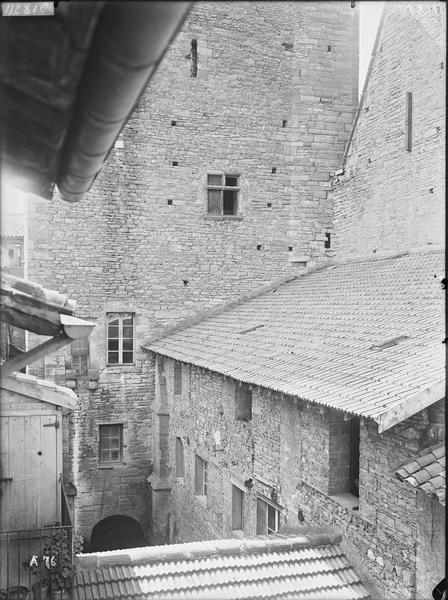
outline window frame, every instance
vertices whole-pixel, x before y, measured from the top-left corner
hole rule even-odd
[[[256,535],[273,535],[277,532],[280,527],[280,521],[281,509],[273,503],[268,501],[267,499],[259,495],[258,495],[256,499],[257,500],[256,509]],[[259,502],[263,503],[267,506],[265,514],[265,531],[261,532],[259,530]],[[269,510],[271,507],[274,511],[275,530],[269,531]]]
[[[241,202],[240,198],[241,188],[241,184],[240,180],[241,174],[233,172],[208,172],[206,176],[206,216],[210,218],[227,219],[241,218]],[[220,191],[220,213],[211,213],[209,210],[209,191]],[[227,214],[224,213],[224,193],[227,189],[236,193],[236,197],[234,201],[234,212]],[[209,184],[209,176],[221,177],[221,184],[217,185]],[[226,185],[226,177],[232,177],[237,179],[237,186],[230,186]]]
[[[195,471],[194,475],[195,487],[195,492],[194,492],[196,496],[207,496],[208,486],[208,463],[201,457],[197,454],[195,454]],[[200,479],[198,476],[198,466],[200,464],[202,473]],[[201,479],[201,483],[198,486],[198,480]]]
[[[135,339],[135,313],[131,312],[108,312],[106,315],[106,363],[108,367],[125,366],[131,366],[135,365],[135,348],[136,344]],[[123,350],[123,340],[128,338],[124,338],[123,333],[123,320],[132,318],[132,351],[128,350]],[[118,338],[110,337],[109,332],[109,327],[112,321],[118,320]],[[118,339],[118,350],[109,350],[109,341],[113,340]],[[123,354],[132,352],[132,362],[123,362]],[[110,353],[118,353],[118,362],[110,362]]]
[[[123,450],[124,446],[123,441],[123,423],[102,423],[98,425],[98,461],[100,465],[110,466],[123,463]],[[102,442],[104,438],[101,432],[114,427],[118,427],[119,435],[113,437],[109,436],[105,439],[119,439],[118,450],[118,458],[116,459],[108,458],[110,459],[103,459],[101,454],[105,451],[111,452],[117,448],[106,448],[102,447]]]

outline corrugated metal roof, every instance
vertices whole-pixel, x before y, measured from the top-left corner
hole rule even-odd
[[[118,598],[123,600],[150,599],[180,600],[271,599],[287,600],[369,599],[368,592],[338,546],[334,544],[335,538],[325,534],[301,536],[278,534],[274,536],[259,536],[250,538],[206,541],[101,553],[79,556],[80,564],[74,583],[74,600],[98,599],[103,600]]]
[[[2,238],[11,237],[24,237],[24,214],[20,213],[2,212],[1,217],[1,234]]]
[[[444,271],[444,253],[440,248],[429,248],[396,257],[343,263],[309,273],[227,311],[147,345],[148,349],[180,361],[199,366],[241,381],[300,397],[306,400],[376,420],[383,430],[443,397],[445,371],[444,322],[444,295],[438,278]]]
[[[405,481],[429,495],[436,495],[443,506],[445,506],[446,492],[446,454],[445,441],[424,450],[410,462],[396,471],[396,475],[401,481]]]

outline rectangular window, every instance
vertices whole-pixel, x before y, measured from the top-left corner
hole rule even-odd
[[[353,417],[349,420],[345,420],[339,415],[334,414],[329,424],[328,437],[328,444],[329,460],[328,467],[329,471],[328,478],[328,491],[329,495],[349,493],[357,497],[359,496],[359,450],[360,428],[360,419],[357,417]]]
[[[99,461],[102,463],[116,463],[122,461],[123,445],[123,424],[116,424],[112,425],[99,425]]]
[[[257,498],[257,535],[267,535],[276,533],[279,528],[280,512],[276,507],[260,498]]]
[[[243,530],[243,512],[244,492],[238,487],[232,484],[232,530]]]
[[[107,313],[107,361],[109,365],[118,364],[132,364],[134,361],[134,318],[133,314],[127,313]]]
[[[200,495],[207,495],[207,462],[197,455],[195,455],[195,494]]]
[[[209,215],[220,216],[234,216],[238,214],[239,210],[238,202],[240,189],[239,184],[239,175],[229,174],[209,174],[207,177],[207,211]]]
[[[235,384],[235,419],[240,420],[248,421],[252,419],[252,392],[247,386]]]
[[[184,452],[183,443],[180,437],[176,437],[176,477],[184,477]]]
[[[413,100],[412,96],[412,92],[406,92],[406,127],[405,142],[405,146],[407,151],[412,151],[412,100]]]
[[[174,394],[179,396],[182,392],[182,364],[176,361],[174,364]]]

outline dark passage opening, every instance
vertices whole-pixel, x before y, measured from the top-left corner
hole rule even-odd
[[[125,548],[133,548],[148,545],[141,528],[138,522],[133,518],[121,515],[116,515],[104,519],[98,522],[93,528],[89,547],[89,552],[93,552],[122,549]]]

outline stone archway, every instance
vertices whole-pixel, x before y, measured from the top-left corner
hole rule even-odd
[[[115,515],[103,519],[96,524],[92,531],[89,547],[89,552],[93,552],[113,550],[138,547],[148,545],[141,527],[137,520],[130,517],[122,515]]]

